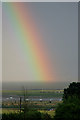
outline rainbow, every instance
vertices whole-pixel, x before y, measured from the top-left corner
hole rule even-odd
[[[26,60],[28,59],[28,63],[30,67],[30,68],[33,72],[34,79],[38,81],[42,81],[46,82],[53,81],[55,79],[55,75],[53,75],[53,70],[50,63],[50,58],[48,54],[45,52],[47,51],[45,46],[43,45],[41,41],[43,40],[43,38],[40,34],[39,29],[36,25],[34,20],[33,19],[31,15],[31,12],[28,6],[28,3],[25,8],[24,3],[18,2],[6,2],[8,3],[3,3],[4,5],[5,14],[7,14],[10,24],[12,24],[13,28],[12,27],[13,31],[16,31],[16,35],[18,39],[18,41],[21,45],[23,47],[22,50],[25,54]]]

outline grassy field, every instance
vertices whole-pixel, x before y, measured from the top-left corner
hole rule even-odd
[[[63,90],[26,90],[25,92],[28,97],[40,96],[45,97],[62,97],[63,93]],[[22,91],[18,90],[20,91],[16,90],[18,91],[14,90],[9,91],[11,90],[3,90],[2,92],[3,96],[7,95],[5,96],[9,95],[7,96],[12,95],[23,96],[24,95],[24,91]]]
[[[3,108],[2,111],[2,113],[6,113],[7,114],[12,113],[16,113],[20,111],[17,109],[15,109],[11,108],[13,109],[9,108]]]
[[[2,108],[0,108],[0,114],[2,114]]]
[[[2,111],[3,115],[5,112],[6,114],[13,113],[18,113],[20,111],[17,109],[13,109],[9,108],[11,109],[5,109],[5,107]],[[53,111],[41,110],[37,110],[42,113],[47,113],[52,117],[54,117],[55,113],[55,111],[51,110]]]
[[[42,110],[39,112],[43,113],[47,113],[48,114],[53,118],[55,114],[55,111],[50,111]]]

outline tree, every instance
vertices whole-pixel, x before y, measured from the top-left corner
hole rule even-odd
[[[54,120],[80,120],[80,93],[79,95],[80,89],[80,83],[73,83],[75,82],[71,83],[67,89],[64,89],[63,99],[63,103],[59,104],[57,108],[56,109],[55,113]]]
[[[71,83],[67,89],[64,89],[63,100],[63,101],[67,100],[69,96],[74,97],[72,96],[77,96],[80,100],[80,83],[78,82],[79,83],[74,82],[72,83]]]
[[[54,120],[80,120],[80,102],[79,97],[78,99],[75,95],[73,98],[73,100],[70,96],[66,101],[66,102],[61,103],[63,104],[59,104],[57,108],[55,113]]]

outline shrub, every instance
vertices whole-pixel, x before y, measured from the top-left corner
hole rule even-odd
[[[74,83],[74,82],[70,84],[69,88],[65,89],[64,92],[63,99],[63,103],[59,104],[56,109],[55,113],[54,120],[80,120],[80,92],[79,94],[80,90],[80,83]]]

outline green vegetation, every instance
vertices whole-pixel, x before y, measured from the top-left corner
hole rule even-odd
[[[79,98],[80,100],[80,83],[76,83],[75,82],[71,83],[67,89],[64,89],[63,100],[64,101],[68,99],[69,97],[73,98],[75,96]]]
[[[68,88],[64,90],[63,99],[63,103],[59,104],[57,108],[55,113],[54,120],[80,120],[80,93],[79,95],[80,89],[80,83],[71,83],[69,87],[70,88]]]
[[[13,113],[7,114],[3,114],[2,119],[3,120],[33,120],[33,118],[36,120],[40,119],[38,120],[41,120],[41,114],[39,112],[35,112],[31,111],[29,112],[25,113],[27,114],[21,113]],[[37,118],[38,118],[38,119],[37,119]]]
[[[14,113],[19,113],[19,109],[15,109],[11,108],[13,109],[9,108],[3,108],[2,111],[3,114],[7,114]]]
[[[38,98],[38,94],[41,95],[42,95],[41,98],[45,96],[45,99],[47,96],[47,98],[51,96],[51,97],[55,96],[59,96],[58,97],[63,95],[63,101],[25,101],[25,100],[21,102],[21,110],[20,108],[20,104],[17,100],[16,102],[10,101],[4,102],[3,105],[4,108],[2,112],[3,112],[2,119],[3,120],[19,120],[17,119],[22,120],[80,120],[80,93],[79,95],[80,91],[80,83],[74,83],[74,82],[70,84],[68,88],[64,89],[64,94],[63,91],[57,90],[58,91],[52,90],[37,90],[39,91],[31,90],[30,92],[30,89],[27,95],[27,99],[31,95],[35,97],[36,95]],[[12,93],[16,94],[15,93],[17,94],[21,91],[17,91]],[[6,94],[8,93],[4,91],[5,95]],[[10,95],[12,92],[11,90]],[[7,110],[5,109],[6,107],[7,109]],[[22,95],[24,95],[23,93]]]
[[[32,116],[28,114],[31,114],[29,113],[35,114],[35,113],[31,111],[36,111],[40,113],[41,115],[41,120],[52,120],[53,117],[55,113],[55,110],[54,109],[56,108],[57,104],[61,102],[62,101],[57,101],[58,100],[54,101],[50,101],[52,102],[48,101],[25,101],[25,104],[23,100],[21,103],[21,112],[22,116],[28,115],[26,116]],[[37,99],[42,98],[51,98],[55,97],[57,98],[62,97],[63,91],[64,90],[28,90],[26,91],[27,93],[25,97],[26,98],[39,98]],[[2,115],[6,117],[1,120],[3,120],[7,119],[7,116],[10,117],[14,116],[15,113],[17,117],[17,113],[19,117],[20,113],[19,115],[20,111],[20,104],[18,99],[18,101],[14,101],[9,99],[8,101],[4,101],[2,104],[3,109],[2,113],[4,114]],[[3,91],[3,96],[8,95],[8,96],[15,95],[22,96],[20,95],[24,96],[24,92],[20,91]],[[32,119],[33,118],[29,118],[29,120],[31,119],[32,120]],[[13,117],[14,119],[15,120],[17,119]],[[34,114],[33,116],[35,116]],[[33,119],[34,120],[34,117]]]
[[[63,93],[63,90],[27,90],[27,97],[34,97],[35,96],[40,97],[41,95],[42,99],[44,96],[44,98],[48,97],[46,98],[51,97],[62,97]],[[2,92],[3,96],[12,95],[20,96],[24,96],[24,91],[22,92],[23,91],[11,90],[12,91],[8,90],[3,90]]]
[[[53,118],[55,114],[55,110],[50,111],[44,110],[40,110],[41,113],[45,114],[49,114],[51,118]]]
[[[46,113],[42,113],[38,111],[26,111],[28,112],[15,113],[3,114],[2,120],[19,120],[17,119],[22,120],[52,120],[51,116],[50,115]]]

